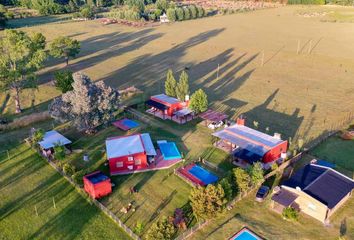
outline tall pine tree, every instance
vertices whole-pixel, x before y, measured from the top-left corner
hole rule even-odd
[[[189,95],[190,91],[189,90],[189,79],[188,74],[184,71],[183,71],[180,76],[179,81],[176,88],[176,94],[178,99],[182,101],[186,101],[185,100],[186,95]]]
[[[176,90],[177,82],[174,77],[173,74],[173,72],[170,68],[167,72],[167,74],[165,84],[165,94],[172,97],[176,97]]]

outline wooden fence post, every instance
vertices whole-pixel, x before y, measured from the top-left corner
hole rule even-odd
[[[297,49],[297,54],[299,54],[300,48],[300,40],[298,40]]]

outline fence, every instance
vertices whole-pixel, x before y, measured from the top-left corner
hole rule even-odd
[[[52,162],[48,160],[49,165],[51,166],[60,174],[71,184],[72,184],[79,193],[81,195],[86,199],[90,199],[89,201],[91,202],[97,207],[101,210],[115,222],[116,222],[118,226],[122,228],[132,239],[136,240],[140,240],[140,237],[138,236],[127,226],[112,212],[101,203],[95,199],[88,198],[87,194],[83,191],[83,189],[74,182],[72,178],[68,176]]]
[[[182,233],[176,238],[174,239],[177,240],[184,240],[191,236],[193,234],[197,231],[205,226],[209,223],[208,221],[204,221],[204,222],[197,223],[197,225],[193,226],[194,227],[188,229]]]

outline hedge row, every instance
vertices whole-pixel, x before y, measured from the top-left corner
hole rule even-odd
[[[288,4],[295,4],[310,5],[324,5],[326,3],[325,0],[288,0]]]
[[[187,7],[170,8],[166,10],[168,11],[166,13],[169,20],[170,21],[180,21],[194,19],[203,17],[207,15],[207,13],[202,7],[198,6],[191,5]]]

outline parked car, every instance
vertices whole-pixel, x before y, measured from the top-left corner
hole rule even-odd
[[[223,126],[224,123],[221,121],[217,122],[213,122],[208,125],[208,128],[213,129],[213,130],[218,128],[222,126]]]
[[[264,200],[267,196],[269,192],[269,187],[267,186],[261,186],[258,190],[256,194],[256,201],[259,202],[263,202]]]

